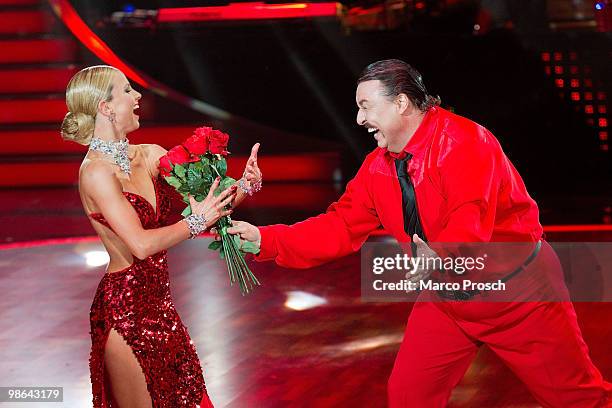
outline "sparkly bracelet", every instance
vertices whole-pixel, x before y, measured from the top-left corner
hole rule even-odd
[[[262,179],[259,179],[259,180],[251,184],[251,189],[252,193],[251,194],[258,192],[262,189]]]
[[[250,196],[251,196],[255,193],[260,191],[262,187],[262,178],[257,181],[252,183],[250,187],[246,185],[246,180],[242,177],[238,182],[238,186],[242,191]]]
[[[204,216],[196,214],[192,214],[183,219],[187,224],[191,234],[189,238],[194,239],[201,233],[206,230],[206,220]]]

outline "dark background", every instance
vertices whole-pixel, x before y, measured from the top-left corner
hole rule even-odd
[[[541,53],[554,50],[563,52],[566,66],[569,51],[577,53],[580,65],[590,65],[594,87],[610,95],[610,56],[612,51],[610,34],[584,30],[550,31],[544,1],[459,2],[452,7],[440,7],[441,2],[427,2],[426,12],[414,16],[408,25],[386,30],[359,31],[348,29],[335,19],[166,25],[149,28],[123,27],[108,23],[109,14],[126,6],[126,2],[110,1],[101,6],[99,2],[74,1],[76,7],[100,36],[123,58],[151,76],[184,93],[231,112],[274,127],[313,138],[340,142],[344,151],[344,175],[352,175],[365,154],[376,146],[374,142],[354,121],[356,110],[354,99],[355,81],[359,73],[368,63],[385,58],[401,58],[421,71],[430,92],[442,96],[442,106],[483,124],[494,133],[525,180],[529,190],[537,196],[573,195],[610,196],[610,153],[601,149],[597,127],[587,123],[582,104],[571,101],[568,94],[562,98],[551,77],[545,73]],[[196,6],[203,2],[143,2],[129,2],[135,8],[154,9],[165,6]],[[482,17],[483,10],[490,14],[487,32],[474,35],[474,26]],[[366,6],[377,2],[344,2]],[[207,2],[224,6],[225,2]]]

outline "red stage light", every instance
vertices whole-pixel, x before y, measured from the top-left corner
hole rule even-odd
[[[8,64],[31,63],[37,64],[42,63],[51,63],[72,61],[76,58],[77,48],[75,44],[71,39],[53,38],[46,39],[34,38],[32,39],[11,39],[2,41],[2,49],[0,53],[0,64]]]
[[[562,79],[556,79],[555,82],[556,86],[560,88],[564,87],[564,80]]]
[[[120,69],[126,76],[147,89],[149,85],[145,79],[133,69],[125,63],[113,52],[111,48],[100,39],[85,23],[67,0],[49,0],[55,12],[66,25],[71,32],[88,48],[102,60],[108,64]]]
[[[51,68],[11,69],[6,69],[0,70],[0,93],[37,93],[48,92],[50,93],[65,92],[66,85],[70,79],[77,71],[77,66],[70,65],[66,67]],[[27,75],[27,81],[23,81],[24,75]]]
[[[327,17],[337,16],[342,4],[336,2],[320,3],[300,3],[278,4],[266,4],[262,2],[250,2],[248,3],[231,3],[226,6],[196,7],[176,8],[161,8],[158,10],[157,21],[161,23],[210,21],[237,20],[248,20],[271,19]]]
[[[37,10],[29,10],[13,10],[3,11],[0,15],[0,34],[13,34],[17,33],[22,34],[40,34],[50,29],[54,23],[54,19],[51,14]]]
[[[580,93],[578,92],[572,92],[571,95],[571,99],[574,101],[579,101],[580,99]]]
[[[550,61],[550,53],[548,52],[543,52],[541,55],[541,59],[544,61]]]
[[[588,114],[593,114],[594,111],[593,106],[594,105],[586,105],[585,108],[585,113]]]

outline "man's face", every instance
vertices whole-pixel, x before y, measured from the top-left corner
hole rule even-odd
[[[372,80],[359,83],[356,92],[356,101],[359,108],[356,119],[358,124],[367,128],[369,133],[373,136],[381,148],[387,148],[391,151],[398,152],[402,150],[405,146],[396,146],[399,139],[400,140],[402,124],[400,106],[391,99],[384,95],[384,88],[380,80]]]

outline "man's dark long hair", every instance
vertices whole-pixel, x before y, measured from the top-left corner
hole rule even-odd
[[[420,73],[410,65],[403,61],[396,59],[388,59],[375,62],[367,66],[360,75],[357,83],[373,80],[380,80],[386,90],[385,95],[388,97],[394,97],[402,93],[406,94],[413,104],[420,110],[424,112],[435,106],[439,105],[441,101],[439,96],[433,96],[428,93],[423,81]]]

